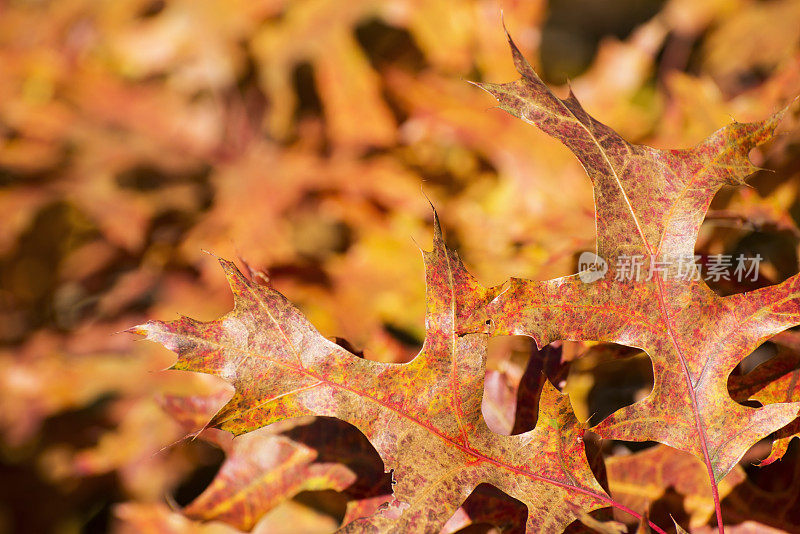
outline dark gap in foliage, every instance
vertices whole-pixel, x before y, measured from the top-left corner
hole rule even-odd
[[[332,287],[332,281],[326,271],[318,264],[276,264],[269,267],[268,272],[270,279],[278,284],[280,280],[294,280],[304,284],[315,285],[324,288],[328,288]]]
[[[410,117],[409,112],[404,107],[401,101],[391,93],[385,85],[382,85],[381,90],[381,96],[384,103],[386,104],[394,119],[395,123],[401,125],[407,121]]]
[[[772,343],[767,342],[757,348],[740,362],[733,371],[741,375],[747,374],[751,372],[757,367],[776,357],[778,354],[778,347]]]
[[[195,469],[185,477],[172,493],[172,498],[179,506],[183,507],[189,504],[205,491],[214,479],[225,460],[225,455],[222,450],[202,440],[187,440],[185,446],[191,450],[192,457],[198,459]]]
[[[483,523],[469,525],[456,531],[455,534],[495,534],[499,531],[491,525]]]
[[[627,449],[633,453],[640,452],[657,446],[660,444],[658,442],[652,441],[632,442],[628,441],[612,440],[613,446],[619,445],[623,446]]]
[[[341,492],[331,490],[313,491],[305,491],[295,496],[294,500],[331,517],[340,523],[344,518],[348,502],[382,496],[388,499],[392,492],[391,474],[385,472],[385,467],[378,453],[366,437],[354,426],[341,420],[327,417],[317,417],[312,422],[294,427],[284,432],[283,435],[316,451],[318,455],[314,462],[321,463],[341,463],[356,475],[356,480]]]
[[[776,218],[772,212],[764,206],[765,200],[781,183],[775,181],[775,173],[764,173],[755,174],[749,181],[754,188],[742,191],[732,187],[724,187],[714,197],[699,232],[695,250],[702,279],[717,294],[723,296],[741,293],[782,282],[798,272],[798,259],[797,248],[800,243],[800,232],[791,220]],[[707,243],[718,244],[712,251],[707,249]]]
[[[590,468],[595,478],[605,491],[610,495],[610,490],[605,462],[605,454],[610,453],[613,443],[611,440],[604,440],[598,435],[590,430],[586,430],[583,435],[584,451]]]
[[[746,461],[741,464],[747,475],[747,481],[734,488],[732,492],[722,501],[722,512],[725,525],[738,525],[750,520],[788,532],[797,532],[800,524],[800,491],[800,440],[794,439],[790,444],[786,453],[781,460],[762,467]],[[763,498],[769,495],[768,507],[753,506],[753,502]]]
[[[795,350],[798,339],[797,332],[788,331],[774,336],[771,342],[764,343],[749,355],[736,366],[728,378],[727,386],[729,395],[740,404],[751,407],[761,407],[761,403],[750,398],[766,386],[793,371],[800,369],[800,353]]]
[[[85,520],[80,529],[81,534],[103,534],[113,531],[111,529],[114,505],[123,499],[120,495],[113,499],[106,495],[96,502],[88,504],[85,516]]]
[[[737,89],[736,93],[738,94],[757,87],[767,81],[774,71],[774,66],[768,67],[761,65],[754,65],[752,68],[737,72],[734,81],[731,85]]]
[[[53,444],[66,445],[76,450],[96,446],[98,441],[105,433],[114,429],[116,422],[110,419],[112,404],[118,399],[119,395],[115,393],[109,393],[97,397],[78,409],[64,411],[48,418],[43,421],[39,435],[45,436],[44,440],[35,446],[44,448]]]
[[[798,237],[787,231],[773,232],[764,232],[758,231],[743,237],[736,245],[732,252],[735,258],[742,253],[746,257],[754,257],[758,255],[764,258],[762,262],[772,266],[776,272],[775,276],[769,275],[763,277],[759,272],[759,277],[754,283],[754,288],[780,283],[797,273],[798,258],[797,251]]]
[[[356,356],[360,358],[365,358],[364,351],[355,347],[351,342],[344,338],[340,337],[333,337],[332,341],[347,351]]]
[[[482,409],[483,415],[492,430],[499,433],[509,435],[517,435],[533,429],[537,424],[540,398],[545,381],[560,390],[568,375],[570,362],[562,360],[562,342],[555,342],[539,350],[532,338],[525,336],[505,336],[489,339],[488,351],[492,360],[499,363],[500,370],[487,370],[484,385]]]
[[[186,234],[192,227],[195,221],[195,215],[189,212],[174,210],[169,210],[161,213],[156,216],[151,220],[147,238],[148,245],[151,247],[162,247],[166,250],[171,251],[171,260],[174,260],[179,246],[185,239]]]
[[[65,257],[80,246],[98,237],[98,233],[86,216],[66,202],[55,202],[41,209],[25,232],[21,234],[17,244],[7,256],[0,258],[0,295],[6,310],[0,323],[0,343],[13,343],[22,339],[30,330],[47,325],[59,327],[55,312],[56,292],[63,286],[59,278],[59,266]]]
[[[687,514],[685,504],[686,497],[678,492],[672,487],[668,487],[659,498],[651,503],[648,511],[650,520],[657,525],[672,525],[673,519],[677,523],[688,533],[690,516]]]
[[[356,476],[356,480],[341,492],[333,492],[346,500],[359,500],[382,496],[389,496],[392,492],[391,474],[385,472],[385,466],[377,451],[367,438],[355,426],[338,419],[326,417],[317,417],[310,423],[297,426],[284,432],[283,435],[316,451],[318,455],[315,462],[320,463],[337,463],[345,465]],[[331,513],[335,517],[339,517]]]
[[[698,263],[703,278],[708,286],[721,297],[755,290],[764,287],[780,283],[797,273],[798,258],[796,249],[798,238],[787,231],[759,231],[736,227],[740,224],[735,217],[726,221],[719,219],[709,224],[721,225],[713,230],[717,235],[724,235],[723,239],[731,244],[723,253],[697,253],[700,258]],[[723,227],[731,223],[734,227]]]
[[[586,526],[580,520],[576,519],[564,530],[562,534],[585,534],[597,532],[593,529]],[[613,510],[609,507],[600,509],[587,513],[594,519],[601,522],[606,522],[615,520],[613,514]]]
[[[354,32],[355,37],[371,65],[376,71],[381,71],[386,68],[399,69],[414,73],[420,72],[426,65],[424,54],[420,51],[409,32],[403,29],[392,26],[377,18],[372,18],[364,21],[357,25]],[[386,86],[382,84],[381,91],[382,99],[391,112],[397,124],[403,124],[409,117],[401,102],[393,96]]]
[[[800,145],[788,145],[785,150],[775,150],[776,146],[785,138],[781,134],[785,125],[778,127],[777,138],[753,148],[747,157],[763,169],[757,171],[746,179],[747,187],[756,190],[760,197],[765,198],[771,195],[782,186],[786,186],[788,182],[796,181],[796,174],[800,169],[800,161],[795,157],[800,155]],[[738,188],[725,188],[735,190]]]
[[[400,68],[412,72],[420,72],[426,65],[425,56],[417,46],[410,33],[406,30],[392,26],[377,18],[370,18],[357,25],[355,29],[355,37],[374,69],[379,70],[387,66],[394,68]]]
[[[498,530],[504,533],[525,534],[525,525],[528,513],[527,506],[522,502],[510,496],[493,485],[486,483],[481,483],[475,488],[462,505],[462,510],[472,523],[456,532],[461,533],[495,532]]]
[[[111,395],[101,396],[79,409],[65,411],[46,419],[37,433],[38,438],[13,448],[7,448],[0,462],[0,512],[2,516],[2,527],[9,532],[54,532],[67,521],[81,526],[81,532],[103,532],[102,527],[109,525],[109,511],[112,505],[123,500],[120,483],[115,473],[75,478],[69,477],[57,481],[49,480],[42,470],[41,455],[54,447],[62,447],[69,451],[76,451],[95,446],[102,435],[114,428],[116,422],[109,419],[110,405],[117,396]],[[32,496],[47,506],[29,506]]]
[[[331,517],[339,523],[341,523],[345,516],[347,504],[347,499],[342,493],[331,490],[318,490],[314,491],[305,491],[301,492],[293,498],[294,501],[323,514]]]
[[[196,168],[182,171],[166,171],[153,164],[140,163],[118,173],[115,178],[117,184],[120,188],[143,192],[155,191],[168,185],[191,183],[207,183],[211,170],[210,165],[203,165]]]
[[[318,92],[316,86],[315,74],[312,65],[308,62],[301,62],[295,66],[292,75],[292,80],[294,91],[297,97],[297,103],[295,111],[295,122],[306,116],[323,117],[323,106]]]
[[[162,13],[166,6],[166,2],[163,0],[152,0],[142,6],[138,14],[141,19],[152,18]]]
[[[0,187],[22,187],[33,188],[36,186],[42,186],[55,177],[57,170],[67,165],[67,155],[65,154],[63,160],[58,162],[51,168],[33,171],[12,168],[0,165]],[[0,142],[4,141],[8,143],[8,139],[4,140],[0,136]]]
[[[678,71],[683,72],[687,67],[699,48],[699,44],[696,35],[686,33],[679,30],[672,30],[666,35],[663,45],[656,55],[654,64],[658,66],[656,76],[661,85],[666,82],[671,73]]]
[[[789,490],[800,482],[797,478],[800,474],[800,440],[794,438],[782,459],[766,466],[760,466],[754,463],[743,463],[742,465],[747,475],[748,481],[768,493],[780,493]],[[798,513],[798,519],[800,519],[800,507]],[[795,524],[800,525],[800,521]]]
[[[40,466],[36,464],[36,457],[30,461],[7,463],[0,461],[0,479],[4,482],[0,486],[0,510],[4,532],[29,533],[62,532],[65,524],[82,525],[81,533],[103,532],[99,528],[108,524],[107,510],[115,503],[123,500],[120,484],[115,474],[84,478],[69,486],[68,490],[42,479]],[[31,498],[47,505],[31,506]]]
[[[592,371],[594,383],[588,395],[587,399],[590,415],[589,426],[593,426],[623,407],[628,406],[646,397],[652,391],[653,383],[653,371],[651,359],[642,351],[638,355],[616,360],[600,362]]]
[[[310,146],[315,145],[319,157],[330,157],[332,148],[327,134],[326,121],[323,104],[318,89],[316,75],[312,63],[305,61],[297,64],[292,73],[292,86],[297,99],[292,121],[293,129],[284,142],[291,143],[301,140]],[[308,136],[305,132],[313,131],[315,134]],[[303,126],[311,126],[310,131]]]
[[[383,323],[383,327],[390,336],[403,345],[411,349],[418,349],[422,346],[423,340],[414,333],[403,327],[395,324],[387,323]]]
[[[542,29],[540,50],[542,78],[549,83],[561,84],[585,71],[591,63],[601,39],[606,36],[612,35],[624,40],[634,29],[654,16],[664,4],[663,0],[625,0],[610,3],[591,0],[555,0],[548,4],[549,15]]]

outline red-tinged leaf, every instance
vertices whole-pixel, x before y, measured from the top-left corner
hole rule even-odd
[[[517,394],[517,406],[512,434],[520,433],[534,427],[537,420],[538,407],[540,395],[543,390],[544,382],[548,380],[552,383],[557,385],[564,381],[569,371],[569,363],[562,361],[562,347],[548,346],[531,354],[528,364],[520,382]]]
[[[769,384],[750,398],[765,404],[780,402],[795,402],[800,401],[800,369],[795,368]],[[759,463],[761,465],[768,465],[782,458],[787,452],[790,442],[795,438],[800,438],[800,410],[796,418],[784,427],[779,429],[773,437],[772,449],[770,455]]]
[[[749,373],[740,377],[732,377],[730,390],[735,399],[740,401],[749,399],[758,401],[762,404],[768,404],[780,402],[800,402],[800,355],[782,349],[776,356],[758,366]],[[761,461],[760,465],[768,465],[782,458],[785,454],[791,441],[795,438],[800,438],[800,410],[797,417],[785,426],[777,430],[773,437],[772,449],[769,455]]]
[[[211,485],[182,511],[189,517],[204,521],[221,520],[241,530],[250,531],[265,513],[303,491],[330,489],[344,492],[348,499],[348,522],[371,514],[391,498],[391,484],[372,448],[363,436],[350,426],[335,420],[322,418],[284,429],[273,426],[230,440],[230,434],[213,428],[204,430],[200,436],[222,447],[227,457]],[[167,396],[163,403],[166,410],[185,427],[194,431],[210,418],[223,399],[219,396],[205,397],[181,397]]]
[[[739,402],[751,399],[758,400],[759,392],[770,392],[774,395],[782,389],[776,383],[800,369],[800,353],[795,352],[794,348],[779,347],[777,353],[771,358],[757,366],[749,372],[743,375],[733,375],[729,378],[728,389],[732,397]],[[788,400],[763,399],[769,402],[787,402],[798,399],[792,397],[791,388],[785,391]]]
[[[627,534],[627,527],[622,523],[615,521],[601,521],[594,518],[588,514],[583,514],[580,519],[581,523],[585,526],[590,528],[592,532],[603,534]]]
[[[114,506],[115,523],[113,531],[123,534],[241,534],[239,530],[217,522],[205,524],[201,524],[183,516],[178,512],[172,511],[165,504],[133,502],[126,502]],[[329,516],[290,500],[274,510],[260,521],[252,534],[318,534],[322,532],[332,532],[336,527],[336,521]]]
[[[796,438],[800,439],[800,414],[799,412],[797,418],[776,432],[773,438],[772,448],[770,454],[758,464],[762,466],[768,465],[784,457],[792,440]]]
[[[543,383],[548,380],[553,384],[560,384],[565,380],[569,370],[569,362],[562,362],[562,347],[548,346],[540,350],[533,349],[521,377],[514,380],[510,372],[501,372],[487,369],[482,406],[482,411],[489,427],[495,432],[506,435],[511,434],[519,434],[535,427],[538,415],[539,398],[543,388]]]
[[[800,532],[800,464],[797,446],[793,448],[781,462],[758,469],[745,481],[737,486],[725,499],[722,506],[725,526],[742,526],[742,532],[756,532],[775,533],[779,532],[796,533]],[[739,529],[731,528],[730,532],[737,533]]]
[[[742,188],[725,209],[710,210],[707,215],[707,219],[730,223],[759,231],[785,231],[792,234],[796,237],[800,236],[800,232],[789,211],[797,196],[797,187],[794,182],[787,182],[780,187],[767,198],[761,198],[754,189]]]
[[[708,478],[703,463],[691,455],[663,445],[659,445],[648,449],[628,455],[608,457],[605,463],[611,493],[614,499],[643,514],[648,512],[651,505],[664,497],[668,490],[673,489],[678,495],[683,497],[683,506],[689,517],[690,526],[694,528],[704,525],[714,515],[715,505],[711,495]],[[720,497],[724,498],[739,484],[745,480],[744,470],[737,466],[724,480],[720,485]]]
[[[582,443],[582,426],[575,418],[568,399],[546,382],[539,403],[538,424],[534,430],[515,436],[501,436],[489,431],[480,414],[485,363],[486,335],[457,333],[467,318],[474,317],[495,294],[481,287],[465,269],[456,255],[445,247],[437,219],[433,251],[424,253],[428,289],[425,346],[409,364],[386,364],[359,358],[320,335],[284,297],[270,288],[249,281],[229,262],[220,260],[234,293],[235,309],[218,320],[204,323],[185,318],[170,323],[151,321],[132,330],[179,353],[175,368],[210,373],[224,378],[235,386],[236,394],[211,420],[211,426],[241,434],[290,417],[317,415],[337,417],[359,428],[378,451],[387,469],[393,470],[395,500],[388,511],[347,525],[351,532],[426,532],[439,529],[479,484],[489,483],[528,506],[528,531],[559,531],[583,513],[612,504],[589,470]]]
[[[796,416],[799,404],[779,403],[756,409],[737,404],[727,392],[727,377],[739,362],[769,337],[800,322],[800,277],[795,276],[778,285],[723,298],[715,294],[703,281],[677,278],[688,262],[692,274],[696,268],[692,261],[697,233],[712,197],[725,184],[741,184],[756,168],[747,157],[752,148],[772,138],[783,113],[757,123],[734,123],[718,131],[691,150],[661,150],[630,144],[609,128],[592,118],[571,94],[564,100],[557,98],[538,77],[516,47],[511,43],[515,63],[522,79],[506,84],[477,84],[497,98],[501,108],[533,124],[565,144],[581,161],[594,186],[597,226],[597,253],[610,267],[603,278],[585,282],[577,275],[546,281],[511,280],[488,307],[493,335],[528,334],[541,346],[558,339],[609,341],[644,349],[653,361],[654,386],[650,396],[607,417],[593,429],[603,437],[633,441],[658,441],[695,455],[705,463],[709,478],[716,483],[726,475],[751,445],[792,420]],[[644,260],[643,277],[626,278],[618,262],[637,256]],[[648,278],[649,258],[654,258],[665,269]]]
[[[507,496],[489,484],[480,484],[444,526],[439,534],[452,534],[472,525],[482,524],[494,526],[501,532],[509,534],[524,534],[525,530],[526,515],[524,505],[520,502]]]

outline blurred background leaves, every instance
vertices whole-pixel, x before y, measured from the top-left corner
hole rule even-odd
[[[688,147],[728,121],[761,119],[800,95],[800,3],[796,0],[543,1],[483,0],[115,0],[0,0],[0,471],[0,530],[19,532],[141,532],[231,532],[232,527],[197,523],[172,511],[203,493],[225,457],[209,440],[181,441],[188,429],[162,408],[164,395],[217,395],[225,387],[209,377],[160,371],[174,360],[165,350],[112,333],[152,317],[169,318],[180,312],[207,321],[229,310],[231,299],[218,265],[202,251],[245,261],[297,304],[326,336],[343,338],[370,359],[398,362],[412,358],[423,337],[424,283],[418,245],[428,248],[433,217],[426,196],[438,207],[448,239],[486,286],[513,276],[544,278],[574,273],[578,252],[595,247],[590,183],[568,151],[535,129],[492,108],[494,101],[464,80],[506,81],[516,77],[500,23],[501,9],[508,29],[545,79],[564,94],[566,80],[588,111],[632,141],[662,147]],[[545,375],[571,397],[580,418],[609,412],[649,391],[647,361],[615,370],[618,349],[564,343],[540,353],[525,340],[510,338],[492,343],[484,410],[495,431],[509,433],[531,425],[529,410],[517,413],[516,397]],[[786,118],[787,135],[753,154],[755,163],[769,169],[750,180],[754,188],[724,189],[715,200],[698,244],[698,253],[759,253],[766,258],[763,283],[779,282],[797,271],[800,159],[797,112]],[[267,532],[331,532],[359,501],[323,493],[291,492],[255,526]],[[454,518],[451,530],[479,522],[466,506]],[[740,500],[758,480],[730,493]],[[722,284],[714,289],[728,293],[745,289]],[[684,516],[695,518],[705,510],[694,506]]]

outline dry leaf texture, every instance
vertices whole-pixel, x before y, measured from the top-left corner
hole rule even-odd
[[[433,251],[425,253],[427,292],[426,340],[420,353],[409,364],[387,364],[361,359],[320,335],[280,293],[246,279],[231,262],[220,260],[234,294],[235,310],[216,321],[202,323],[186,318],[169,323],[152,321],[131,330],[163,344],[180,355],[175,368],[215,374],[234,384],[236,395],[213,418],[210,425],[238,435],[293,416],[316,415],[336,417],[355,425],[371,441],[394,476],[394,502],[388,512],[349,524],[350,531],[425,532],[439,529],[478,485],[487,482],[527,504],[529,531],[559,531],[585,512],[608,505],[610,500],[594,478],[586,460],[580,423],[575,419],[568,399],[548,383],[544,383],[536,429],[516,436],[499,436],[488,429],[480,414],[485,364],[486,336],[482,334],[459,335],[459,326],[480,311],[494,295],[479,285],[444,243],[437,219]]]
[[[613,413],[593,429],[603,437],[632,441],[657,441],[693,454],[704,462],[715,484],[729,472],[751,445],[796,418],[798,403],[777,403],[755,409],[734,402],[727,390],[727,378],[740,361],[771,336],[800,323],[800,277],[795,276],[778,285],[720,298],[698,276],[680,276],[688,257],[690,274],[695,273],[694,246],[705,212],[715,193],[725,184],[740,184],[757,169],[747,158],[751,149],[773,137],[782,112],[758,123],[733,123],[719,130],[694,148],[683,150],[660,150],[627,142],[609,128],[589,116],[572,94],[560,100],[545,86],[512,42],[515,63],[522,79],[508,84],[478,84],[497,98],[501,108],[533,124],[565,144],[582,163],[593,184],[597,224],[597,253],[610,267],[603,279],[585,283],[580,274],[546,281],[511,279],[487,308],[492,321],[491,335],[523,334],[532,336],[541,347],[557,339],[610,341],[643,349],[653,359],[654,387],[648,398]],[[638,258],[644,262],[640,276],[623,276],[624,258]]]

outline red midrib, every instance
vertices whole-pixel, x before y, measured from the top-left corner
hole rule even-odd
[[[695,426],[700,440],[704,461],[709,479],[715,504],[715,510],[717,518],[719,534],[724,534],[724,529],[721,512],[718,489],[708,451],[707,439],[701,414],[698,409],[696,395],[684,354],[674,334],[665,301],[663,284],[660,276],[655,276],[657,287],[657,295],[661,308],[664,321],[670,340],[678,355],[684,374],[687,386],[689,390],[692,410],[695,422]],[[651,258],[655,258],[655,254],[651,245],[647,240],[630,203],[616,173],[601,146],[597,143],[608,163],[620,187],[621,192],[627,203],[634,223],[641,239]],[[659,241],[658,251],[661,251],[661,241]]]
[[[313,372],[306,372],[307,375],[333,387],[343,389],[362,397],[367,398],[384,408],[392,411],[413,422],[427,431],[435,435],[447,443],[478,460],[483,461],[539,481],[545,482],[594,497],[604,502],[612,502],[608,498],[585,489],[557,481],[508,464],[479,452],[468,445],[462,444],[431,426],[411,415],[403,411],[395,405],[389,404],[367,393],[336,382],[332,382]]]
[[[477,451],[466,444],[462,444],[419,419],[403,411],[395,405],[387,403],[380,399],[368,393],[340,383],[331,381],[325,377],[306,368],[300,368],[286,362],[279,362],[264,356],[265,360],[314,379],[333,388],[343,389],[357,395],[368,399],[380,406],[392,411],[416,424],[456,448],[471,456],[477,460],[486,462],[524,476],[591,496],[603,502],[622,508],[609,498],[586,489],[564,483],[539,475],[530,472],[524,469],[507,464],[501,461],[483,454]],[[249,354],[250,352],[236,347],[225,346],[225,348],[232,348]],[[632,514],[638,517],[636,513]]]
[[[366,393],[339,383],[329,381],[324,377],[309,371],[304,371],[307,375],[333,387],[343,389],[355,394],[369,399],[381,406],[413,422],[447,443],[479,461],[488,463],[516,474],[525,476],[531,479],[550,484],[592,497],[611,506],[615,507],[641,520],[642,516],[631,509],[619,503],[608,497],[583,488],[554,480],[544,476],[538,475],[519,467],[513,466],[479,452],[467,445],[463,445],[420,420],[394,406]],[[650,527],[660,534],[667,534],[663,530],[648,520]]]
[[[699,436],[705,464],[710,483],[715,504],[715,510],[720,534],[724,534],[724,527],[721,512],[718,489],[708,451],[707,439],[701,414],[699,413],[695,391],[688,368],[684,354],[675,337],[669,317],[664,296],[663,284],[660,276],[655,276],[658,289],[657,294],[662,310],[665,325],[669,334],[672,343],[678,355],[684,374],[690,395],[692,411],[694,416],[696,429]],[[653,251],[645,240],[648,250]]]
[[[457,336],[455,330],[456,321],[455,304],[456,300],[455,291],[455,283],[449,254],[446,249],[444,254],[447,267],[451,301],[450,305],[451,309],[451,319],[453,332],[451,338],[451,344],[450,348],[451,354],[451,397],[455,406],[457,418],[457,423],[459,427],[464,445],[469,448],[468,435],[463,420],[463,412],[459,390],[458,373],[456,356]]]
[[[339,388],[369,399],[379,405],[411,421],[447,443],[474,458],[475,462],[482,461],[523,476],[595,498],[599,501],[625,512],[642,521],[642,515],[604,495],[596,493],[590,490],[557,481],[541,475],[537,475],[527,470],[507,464],[501,461],[483,454],[473,449],[466,444],[461,444],[420,420],[401,410],[396,406],[389,404],[367,393],[330,380],[304,367],[300,368],[288,362],[277,361],[262,354],[258,355],[265,360],[284,368],[315,379],[334,388]],[[221,344],[207,339],[188,335],[203,343],[217,345],[224,349],[231,349],[250,355],[255,354],[250,351],[234,346]],[[661,534],[667,534],[664,530],[648,520],[649,527]],[[172,335],[180,335],[173,332],[168,332]]]

